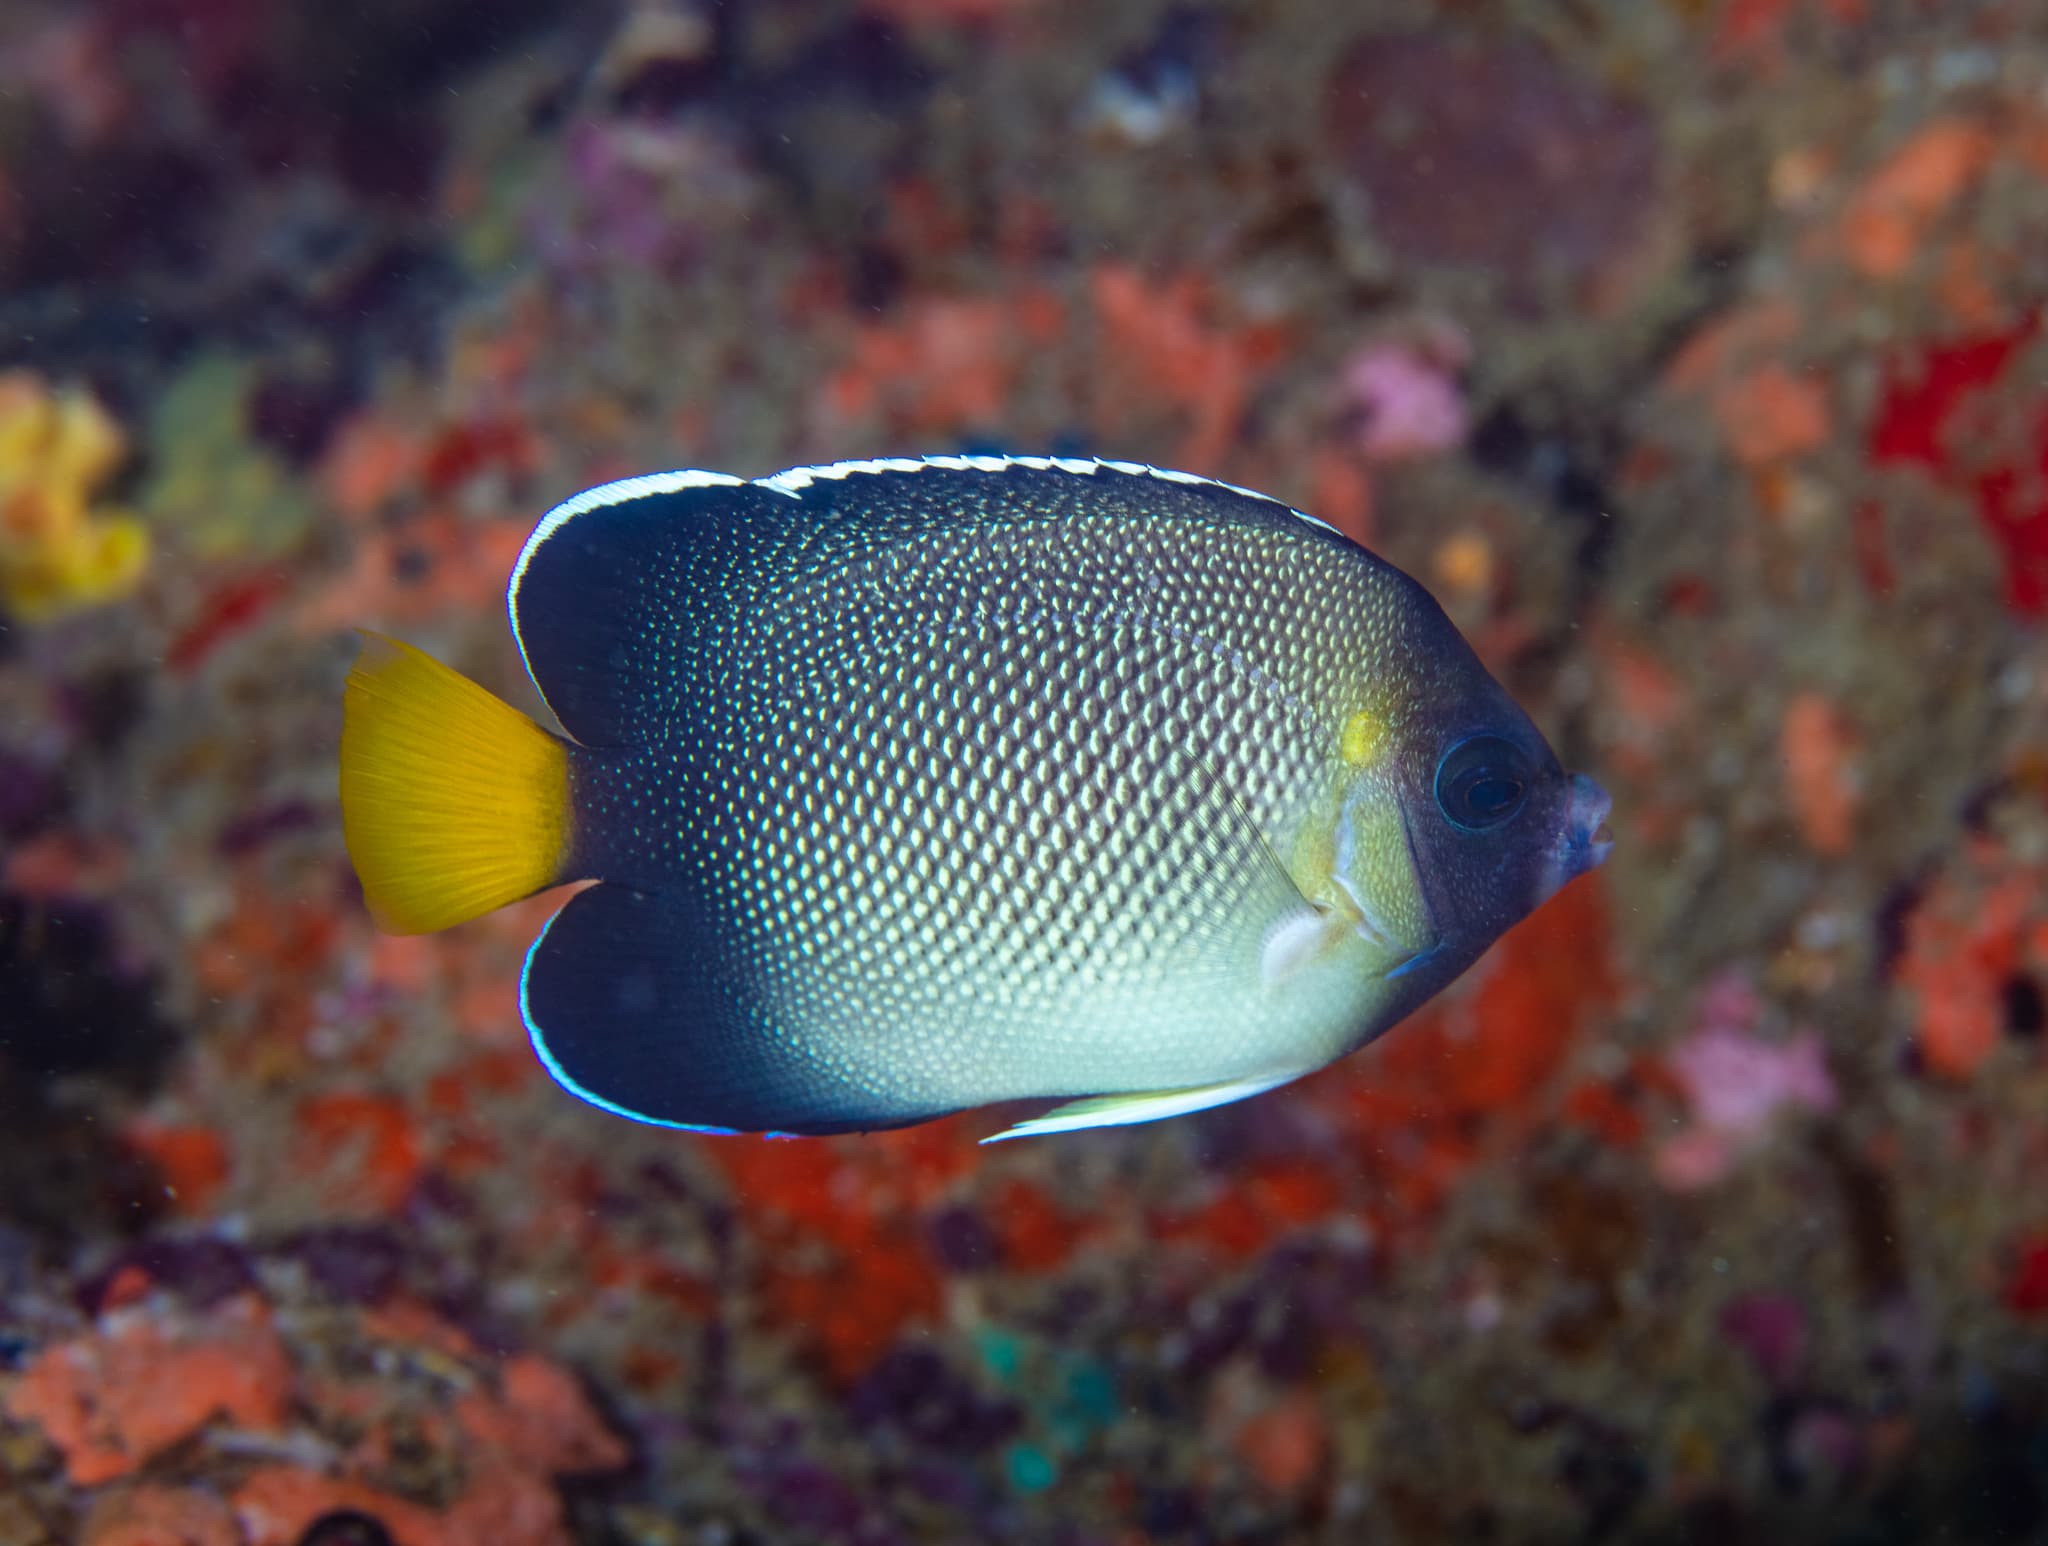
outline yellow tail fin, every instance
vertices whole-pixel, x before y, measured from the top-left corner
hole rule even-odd
[[[347,680],[340,754],[340,794],[346,843],[374,919],[389,933],[426,933],[470,919],[561,881],[570,828],[568,762],[564,743],[469,679],[401,641],[365,631],[365,644]]]

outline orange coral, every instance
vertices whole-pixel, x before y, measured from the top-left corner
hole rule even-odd
[[[1803,835],[1814,851],[1831,856],[1846,853],[1852,844],[1860,790],[1858,779],[1859,738],[1835,703],[1815,691],[1796,693],[1786,709],[1780,733],[1780,756],[1785,768],[1788,796]]]
[[[825,1269],[785,1268],[772,1273],[765,1288],[777,1320],[807,1333],[827,1369],[842,1382],[850,1382],[866,1372],[895,1342],[907,1325],[936,1318],[941,1302],[939,1274],[920,1238],[906,1230],[879,1231],[868,1244]]]
[[[866,1137],[858,1143],[779,1142],[747,1139],[713,1141],[708,1147],[739,1195],[770,1230],[810,1236],[851,1252],[869,1245],[878,1231],[910,1223],[975,1164],[978,1154],[970,1119],[951,1119]]]
[[[416,434],[383,417],[365,412],[346,420],[323,455],[315,477],[331,506],[353,521],[365,521],[387,503],[416,475],[422,451]]]
[[[1981,125],[1956,117],[1939,117],[1924,126],[1861,184],[1852,196],[1833,234],[1848,264],[1872,279],[1894,279],[1906,273],[1942,215],[1981,175],[1997,148],[1997,139]]]
[[[1023,285],[996,296],[924,295],[902,302],[889,320],[856,329],[843,363],[824,378],[814,400],[817,438],[835,444],[881,436],[902,445],[970,434],[1002,421],[1031,361],[1066,332],[1069,312],[1058,296],[1040,285]],[[1122,264],[1103,264],[1090,273],[1088,298],[1099,327],[1093,421],[1105,434],[1119,434],[1143,408],[1185,425],[1176,464],[1215,468],[1233,446],[1251,391],[1291,346],[1284,328],[1224,322],[1211,285],[1192,273],[1158,281]],[[914,187],[898,190],[898,204],[933,218]],[[1346,504],[1360,503],[1356,488],[1342,490]]]
[[[426,1144],[405,1104],[395,1096],[369,1092],[337,1091],[311,1097],[301,1104],[298,1114],[298,1132],[304,1170],[329,1176],[340,1205],[387,1213],[402,1204],[415,1185],[428,1157]],[[338,1151],[345,1159],[338,1168],[332,1160]]]
[[[129,1145],[152,1161],[178,1211],[188,1215],[208,1214],[230,1177],[232,1162],[224,1136],[213,1129],[194,1125],[168,1124],[145,1120],[132,1124],[124,1135]]]
[[[1432,574],[1441,594],[1446,592],[1461,599],[1482,598],[1491,593],[1497,574],[1496,558],[1492,544],[1483,533],[1468,530],[1452,534],[1438,544],[1432,556]]]
[[[333,633],[372,622],[395,627],[452,613],[473,614],[501,605],[505,582],[532,528],[528,518],[467,520],[448,510],[434,510],[397,528],[366,531],[356,545],[353,562],[294,609],[295,624],[305,634]]]
[[[1324,1473],[1329,1451],[1328,1429],[1321,1404],[1313,1393],[1297,1392],[1282,1398],[1246,1422],[1236,1435],[1237,1448],[1251,1470],[1274,1493],[1285,1496],[1303,1492]]]
[[[272,1429],[284,1422],[293,1385],[293,1370],[263,1304],[244,1297],[189,1320],[142,1313],[113,1315],[97,1332],[47,1349],[33,1361],[6,1401],[11,1417],[38,1425],[63,1454],[72,1481],[92,1486],[125,1475],[217,1419],[247,1428]]]
[[[426,1350],[442,1358],[464,1361],[477,1358],[478,1350],[472,1338],[463,1330],[414,1299],[400,1295],[364,1312],[363,1326],[366,1339],[409,1350]]]
[[[227,1505],[212,1494],[188,1488],[144,1486],[110,1496],[93,1509],[85,1533],[85,1546],[241,1546],[242,1536]]]
[[[1623,722],[1651,737],[1662,737],[1683,722],[1689,709],[1689,697],[1672,669],[1646,651],[1616,641],[1603,651],[1610,671],[1609,683],[1617,695]]]
[[[1785,460],[1817,450],[1827,443],[1832,427],[1827,387],[1817,378],[1772,361],[1718,390],[1713,399],[1714,413],[1733,454],[1745,464],[1760,465]]]
[[[1769,298],[1746,302],[1700,327],[1678,351],[1664,373],[1664,386],[1680,393],[1708,391],[1728,377],[1771,357],[1797,338],[1800,326],[1799,310],[1783,299]]]
[[[1252,1166],[1198,1209],[1154,1217],[1151,1227],[1161,1239],[1199,1242],[1215,1255],[1244,1261],[1259,1253],[1281,1233],[1325,1218],[1343,1203],[1342,1189],[1326,1167],[1316,1162],[1268,1160]]]
[[[198,944],[193,960],[201,983],[218,994],[245,993],[269,980],[301,978],[325,966],[339,940],[340,926],[329,910],[303,899],[283,900],[250,883],[239,885],[234,910]]]
[[[1787,301],[1771,299],[1748,303],[1701,328],[1678,353],[1664,375],[1665,388],[1680,395],[1704,397],[1715,424],[1733,455],[1748,467],[1767,467],[1821,448],[1831,433],[1832,415],[1827,382],[1812,373],[1792,369],[1782,358],[1799,335],[1800,315]]]
[[[378,1520],[396,1546],[457,1546],[458,1539],[448,1532],[444,1519],[435,1512],[358,1483],[330,1478],[294,1467],[276,1466],[259,1469],[244,1482],[234,1496],[234,1508],[248,1546],[295,1546],[313,1522],[330,1513],[353,1510]]]
[[[1629,1102],[1616,1082],[1588,1080],[1575,1087],[1567,1097],[1563,1109],[1565,1118],[1574,1125],[1592,1134],[1614,1149],[1631,1149],[1637,1147],[1645,1137],[1645,1124],[1641,1115]]]
[[[1376,534],[1373,487],[1368,472],[1355,454],[1332,447],[1318,448],[1310,463],[1308,511],[1361,545],[1370,546]]]
[[[1210,286],[1197,275],[1185,274],[1161,281],[1121,263],[1100,264],[1090,275],[1089,294],[1102,330],[1096,423],[1113,431],[1134,403],[1157,403],[1184,416],[1188,425],[1174,460],[1179,466],[1197,470],[1218,468],[1234,443],[1254,386],[1278,364],[1290,345],[1285,330],[1272,326],[1221,324]]]
[[[250,1546],[292,1546],[320,1516],[345,1509],[377,1519],[398,1546],[566,1546],[570,1539],[553,1477],[619,1469],[630,1458],[622,1441],[603,1423],[570,1373],[536,1355],[521,1355],[501,1368],[496,1390],[473,1388],[455,1400],[452,1424],[436,1412],[426,1426],[436,1444],[454,1444],[466,1478],[460,1493],[442,1508],[429,1508],[356,1480],[286,1465],[261,1468],[238,1489],[233,1503]],[[427,1312],[397,1304],[363,1320],[371,1339],[432,1348],[446,1358],[471,1363],[477,1350],[461,1333]],[[311,1389],[308,1400],[328,1411],[366,1419],[375,1406],[347,1389],[329,1386]],[[356,1447],[351,1463],[376,1466],[390,1461],[390,1435],[378,1428]]]
[[[857,1377],[891,1346],[906,1326],[936,1317],[940,1304],[940,1276],[922,1235],[922,1212],[976,1162],[977,1151],[967,1122],[953,1120],[872,1136],[857,1143],[714,1140],[708,1145],[765,1237],[786,1247],[809,1241],[825,1248],[825,1263],[814,1266],[795,1249],[775,1253],[792,1261],[770,1269],[763,1291],[780,1321],[803,1328],[828,1370],[846,1381]]]
[[[1934,292],[1950,316],[1961,326],[1972,331],[1986,331],[2011,326],[2015,319],[1998,282],[2008,276],[2013,266],[2010,253],[1992,253],[1966,238],[1957,238],[1942,248]]]
[[[1375,1221],[1388,1228],[1425,1221],[1480,1154],[1478,1139],[1490,1117],[1512,1126],[1535,1121],[1551,1107],[1543,1093],[1597,1013],[1612,1001],[1617,985],[1609,962],[1607,910],[1601,876],[1596,873],[1575,882],[1513,930],[1478,964],[1468,982],[1359,1056],[1302,1082],[1302,1099],[1311,1100],[1354,1133]]]
[[[574,1377],[561,1367],[531,1354],[514,1357],[501,1372],[499,1400],[477,1391],[464,1396],[456,1406],[456,1421],[475,1444],[499,1451],[518,1464],[550,1476],[610,1471],[624,1466],[630,1457],[625,1445],[602,1422]]]
[[[1012,1269],[1026,1273],[1046,1272],[1063,1264],[1071,1254],[1082,1233],[1078,1223],[1064,1214],[1040,1186],[1020,1178],[999,1186],[987,1203],[986,1216],[1000,1243],[1003,1262]]]
[[[1262,1213],[1250,1197],[1234,1186],[1220,1186],[1199,1207],[1156,1216],[1149,1221],[1150,1232],[1159,1240],[1199,1245],[1210,1255],[1234,1262],[1244,1262],[1257,1255],[1275,1236],[1274,1222]]]
[[[1046,292],[1027,291],[1003,299],[929,295],[908,303],[892,321],[864,326],[855,333],[847,360],[824,379],[817,398],[820,436],[835,442],[846,439],[866,421],[879,419],[887,436],[908,441],[959,436],[1000,421],[1032,347],[1060,327],[1060,304]]]
[[[20,897],[48,900],[64,897],[104,897],[113,894],[125,879],[128,868],[128,855],[121,847],[76,833],[60,831],[41,835],[0,856],[0,886]]]
[[[1961,1079],[1973,1075],[1996,1048],[2003,1024],[2000,992],[2021,961],[2024,925],[2039,893],[2040,877],[2028,870],[1995,872],[1976,888],[1945,879],[1922,900],[1909,919],[1907,950],[1895,974],[1916,1000],[1918,1042],[1929,1071],[1944,1078]]]

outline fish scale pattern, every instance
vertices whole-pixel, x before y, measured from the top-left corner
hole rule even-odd
[[[1315,1066],[1357,1036],[1358,989],[1275,997],[1260,978],[1260,951],[1275,926],[1306,904],[1280,859],[1338,798],[1340,727],[1376,671],[1402,669],[1401,575],[1267,500],[1136,476],[947,476],[926,472],[819,482],[796,496],[747,489],[730,515],[676,514],[652,554],[618,578],[617,624],[651,671],[632,746],[580,768],[579,811],[607,846],[597,872],[657,895],[687,895],[701,937],[679,944],[729,987],[735,1037],[762,1036],[861,1105],[911,1114],[1027,1094],[1075,1093],[1175,1087]]]

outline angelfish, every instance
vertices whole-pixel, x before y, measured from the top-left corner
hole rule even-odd
[[[1059,1102],[997,1137],[1151,1120],[1234,1101],[1297,1079],[1371,1041],[1449,983],[1513,923],[1607,854],[1607,798],[1589,777],[1571,775],[1420,584],[1329,527],[1269,497],[1186,474],[1093,459],[959,456],[845,462],[753,480],[689,470],[617,481],[570,498],[539,522],[512,570],[507,605],[523,660],[560,736],[410,646],[371,634],[346,686],[339,783],[347,844],[375,920],[390,932],[436,931],[563,882],[594,879],[555,914],[527,953],[518,1000],[538,1058],[568,1091],[626,1118],[700,1131],[822,1134],[895,1127],[997,1102]]]

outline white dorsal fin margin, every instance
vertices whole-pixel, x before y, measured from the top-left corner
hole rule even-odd
[[[1327,523],[1263,493],[1209,477],[1130,461],[1098,458],[992,454],[986,455],[930,455],[917,458],[861,459],[794,468],[755,481],[756,485],[794,496],[817,481],[834,481],[865,474],[913,472],[926,469],[996,473],[1014,468],[1086,476],[1106,470],[1132,476],[1142,476],[1190,486],[1210,486],[1279,507],[1310,524],[1325,530],[1334,530]]]
[[[1334,532],[1326,522],[1257,491],[1200,475],[1123,460],[1023,455],[932,455],[915,458],[870,458],[793,468],[754,480],[702,469],[687,469],[636,476],[594,486],[555,506],[544,516],[522,548],[508,583],[507,598],[517,638],[517,597],[524,574],[535,553],[561,527],[581,514],[634,500],[696,488],[755,486],[794,498],[814,483],[865,475],[912,473],[928,469],[996,473],[1015,468],[1087,476],[1107,471],[1186,485],[1215,487],[1283,509],[1305,523]]]

